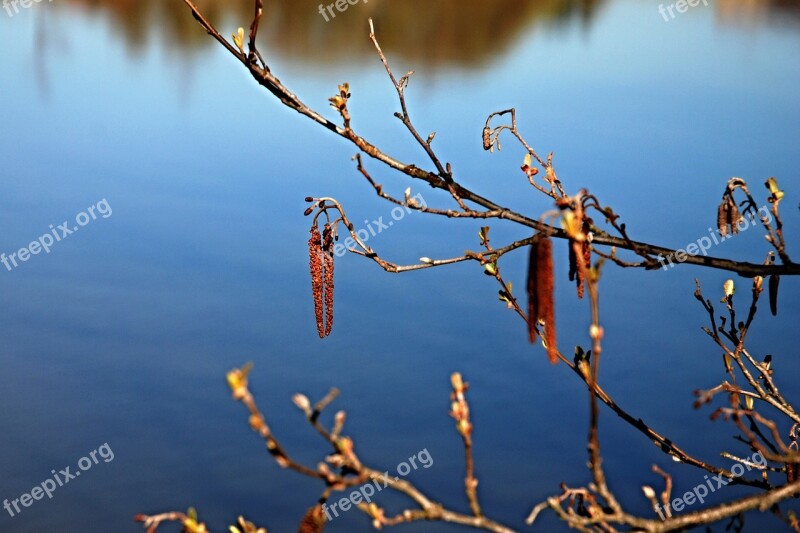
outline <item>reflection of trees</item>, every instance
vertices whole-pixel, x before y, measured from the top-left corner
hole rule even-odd
[[[725,21],[758,23],[769,18],[775,21],[792,22],[796,23],[800,22],[800,2],[796,0],[752,0],[745,2],[738,0],[718,0],[716,5],[719,18]]]
[[[415,64],[434,63],[481,64],[507,49],[526,28],[536,22],[559,24],[574,18],[590,20],[604,0],[373,0],[357,3],[328,23],[318,12],[319,0],[272,0],[267,3],[263,36],[267,46],[295,59],[305,59],[312,62],[329,62],[372,53],[366,34],[366,17],[373,17],[379,27],[384,45],[414,60]],[[182,50],[207,45],[208,41],[197,28],[184,3],[178,0],[65,0],[67,3],[105,12],[111,17],[120,32],[133,47],[140,47],[158,31],[167,43]],[[203,0],[196,3],[222,28],[246,27],[252,15],[252,0]]]

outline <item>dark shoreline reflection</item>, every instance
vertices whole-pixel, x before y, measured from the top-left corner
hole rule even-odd
[[[534,23],[556,26],[578,21],[588,26],[606,0],[496,0],[486,1],[444,0],[362,0],[327,22],[319,12],[320,0],[271,0],[266,3],[261,35],[264,50],[271,49],[292,60],[312,63],[351,62],[353,58],[374,53],[367,39],[366,19],[371,16],[377,25],[382,45],[418,65],[438,65],[451,64],[463,67],[481,67],[502,54]],[[133,50],[142,49],[153,37],[162,40],[170,47],[182,52],[211,45],[211,41],[192,18],[187,6],[179,0],[64,0],[67,5],[105,14]],[[247,28],[252,17],[253,0],[197,0],[197,4],[225,36],[238,26]]]
[[[327,22],[319,12],[320,0],[270,0],[266,3],[261,35],[263,50],[273,50],[293,61],[318,65],[351,61],[374,53],[367,39],[366,17],[375,19],[383,46],[417,66],[456,66],[464,68],[480,68],[506,52],[524,32],[536,24],[554,28],[577,22],[588,28],[608,0],[460,0],[361,0]],[[132,51],[143,49],[153,38],[164,42],[168,48],[184,54],[211,46],[212,42],[198,26],[182,0],[64,0],[63,5],[106,15]],[[800,3],[795,0],[717,0],[712,6],[719,24],[746,26],[800,24]],[[225,36],[239,26],[248,27],[252,16],[253,0],[197,0],[197,4]]]

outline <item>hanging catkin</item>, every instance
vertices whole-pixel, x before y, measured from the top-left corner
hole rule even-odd
[[[537,281],[538,318],[545,322],[545,341],[547,346],[549,362],[556,364],[557,358],[556,335],[554,313],[554,270],[553,265],[552,242],[549,238],[543,238],[540,243],[538,252]]]
[[[326,223],[323,230],[322,241],[322,249],[324,273],[324,298],[326,314],[326,320],[324,334],[326,336],[330,335],[332,329],[334,314],[334,268],[333,237],[330,224]]]
[[[534,241],[531,246],[529,262],[527,289],[528,299],[529,340],[534,343],[536,339],[536,325],[540,320],[544,322],[545,326],[543,337],[548,351],[548,357],[551,363],[557,363],[556,334],[554,312],[554,276],[552,246],[552,242],[547,236]]]
[[[583,268],[579,268],[577,274],[577,294],[579,299],[583,299],[585,289],[584,268],[588,269],[591,265],[591,244],[587,241],[583,241],[581,245]]]
[[[314,223],[309,231],[311,235],[308,242],[309,250],[309,259],[315,315],[318,332],[320,338],[324,338],[324,292],[322,240],[318,227]]]
[[[536,289],[537,285],[538,250],[540,243],[540,239],[535,239],[530,246],[528,273],[526,288],[528,299],[528,323],[529,343],[536,343],[537,336],[538,304],[537,298],[538,294]]]

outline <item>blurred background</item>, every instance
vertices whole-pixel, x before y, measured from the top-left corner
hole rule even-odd
[[[276,533],[292,531],[321,492],[317,483],[281,470],[270,458],[225,384],[225,371],[252,360],[252,389],[279,439],[300,460],[315,465],[328,451],[289,400],[296,391],[318,400],[332,385],[343,391],[334,407],[348,411],[347,428],[364,462],[388,470],[426,447],[435,464],[409,475],[421,491],[464,512],[462,444],[448,413],[449,375],[459,370],[471,384],[476,463],[483,506],[490,516],[518,530],[533,505],[567,485],[586,484],[586,392],[567,369],[549,365],[540,347],[528,346],[524,324],[497,299],[497,285],[474,263],[395,276],[354,255],[336,261],[336,319],[331,338],[317,338],[307,265],[308,220],[302,216],[307,195],[337,197],[355,222],[390,218],[391,206],[378,200],[353,167],[353,147],[278,104],[201,30],[181,0],[100,1],[58,0],[0,14],[0,96],[0,251],[8,255],[105,198],[113,211],[18,267],[0,272],[0,498],[12,500],[106,442],[116,455],[13,517],[0,510],[0,532],[80,531],[139,532],[134,515],[195,507],[213,531],[223,531],[241,514]],[[554,152],[556,171],[571,193],[584,186],[621,214],[634,238],[678,248],[707,235],[727,179],[740,175],[765,203],[764,180],[775,175],[787,196],[782,205],[789,254],[800,255],[798,196],[800,113],[800,8],[795,1],[713,0],[665,21],[654,0],[361,1],[326,23],[314,1],[267,1],[260,48],[273,71],[308,104],[337,121],[326,100],[344,80],[351,84],[353,125],[361,134],[406,162],[430,166],[393,115],[397,98],[367,37],[369,16],[396,73],[416,70],[406,96],[420,132],[437,131],[434,145],[466,186],[535,217],[551,207],[531,190],[519,169],[524,151],[506,138],[500,153],[483,152],[480,131],[489,112],[515,106],[522,131],[540,153]],[[606,268],[602,284],[602,320],[607,333],[601,383],[621,405],[701,459],[729,468],[720,450],[747,456],[732,427],[707,419],[713,408],[692,411],[693,389],[714,387],[724,379],[719,351],[700,329],[708,318],[692,296],[697,276],[710,299],[718,301],[726,273],[681,266],[667,271],[643,272]],[[672,462],[638,433],[602,410],[601,437],[609,482],[632,511],[651,516],[639,487],[661,483],[649,469],[655,463],[674,475],[677,495],[703,482],[703,472]],[[450,257],[478,247],[478,222],[442,220],[412,213],[368,242],[387,259],[406,264],[423,257]],[[750,336],[752,353],[773,355],[778,384],[789,400],[800,401],[795,326],[800,318],[797,279],[782,280],[778,318],[762,309]],[[588,310],[567,280],[566,247],[557,244],[559,347],[588,346]],[[250,0],[197,2],[225,36],[250,22]],[[751,229],[711,250],[712,255],[761,262],[769,249],[760,229]],[[431,206],[449,207],[449,198],[401,178],[368,160],[367,169],[397,196],[409,185]],[[369,521],[356,510],[330,523],[328,531],[370,532]],[[523,287],[527,257],[519,252],[500,263],[501,271],[518,287]],[[495,246],[527,235],[519,228],[494,223],[491,234]],[[778,530],[783,526],[769,516],[748,515],[748,526]],[[397,513],[409,502],[383,493],[378,503]],[[711,504],[749,493],[729,487],[712,495]],[[439,524],[416,524],[402,530],[442,532],[457,528]],[[541,532],[565,529],[547,513],[537,523]]]

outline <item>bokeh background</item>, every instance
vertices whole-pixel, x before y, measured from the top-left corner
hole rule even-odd
[[[298,459],[314,464],[328,452],[289,400],[296,391],[318,398],[334,385],[343,391],[335,406],[348,411],[347,429],[365,462],[388,470],[426,447],[435,463],[410,479],[433,498],[465,511],[461,442],[448,415],[449,373],[460,370],[470,383],[477,468],[483,505],[491,516],[519,530],[531,506],[557,491],[559,483],[584,484],[588,401],[580,383],[563,367],[551,367],[541,349],[527,344],[524,324],[497,300],[497,287],[474,263],[395,276],[354,255],[337,261],[336,322],[331,338],[317,338],[307,270],[305,195],[338,197],[354,221],[389,218],[391,206],[378,200],[354,170],[352,147],[278,104],[201,30],[180,0],[98,1],[57,0],[35,4],[12,16],[0,10],[0,252],[11,253],[105,197],[114,211],[12,271],[0,269],[0,499],[14,499],[107,441],[116,455],[14,517],[0,511],[0,532],[82,531],[135,532],[134,514],[196,507],[212,529],[222,531],[241,514],[277,533],[292,531],[319,493],[318,484],[281,470],[269,457],[225,385],[225,371],[253,360],[252,388],[279,438]],[[764,200],[763,180],[775,175],[786,193],[783,209],[789,252],[800,253],[798,198],[800,111],[800,11],[797,2],[713,0],[665,22],[652,0],[521,0],[467,1],[369,0],[325,23],[314,1],[269,0],[261,47],[274,72],[308,104],[330,114],[326,100],[343,80],[351,83],[354,128],[406,162],[428,163],[395,118],[396,96],[367,38],[367,18],[373,16],[382,45],[398,73],[415,70],[407,96],[419,130],[438,132],[434,144],[466,186],[534,216],[550,208],[518,171],[524,152],[507,138],[501,153],[482,152],[480,130],[489,112],[514,106],[527,139],[541,152],[554,151],[558,174],[572,192],[585,186],[620,213],[635,238],[680,248],[707,234],[727,179],[741,175]],[[730,426],[707,420],[711,409],[692,411],[693,389],[713,387],[723,379],[720,353],[700,329],[707,317],[692,296],[696,276],[716,301],[727,274],[683,266],[668,271],[644,272],[607,268],[602,284],[602,318],[607,333],[601,383],[624,406],[698,457],[729,467],[720,450],[745,455]],[[654,462],[674,474],[677,494],[703,482],[703,472],[673,463],[638,433],[603,410],[601,434],[609,482],[632,510],[648,514],[639,486],[659,483],[649,470]],[[383,256],[400,263],[476,250],[478,222],[431,219],[414,213],[370,241]],[[798,280],[783,279],[779,317],[762,311],[751,334],[752,352],[773,355],[779,384],[788,398],[798,402]],[[558,261],[558,318],[561,349],[588,344],[588,310],[567,282],[565,261]],[[761,262],[769,247],[755,228],[713,249],[714,255]],[[249,0],[201,2],[225,35],[250,21]],[[353,510],[330,525],[328,531],[371,531],[368,519]],[[393,193],[400,194],[410,183],[368,161],[368,170]],[[500,264],[506,276],[521,288],[526,260],[522,252]],[[493,224],[494,244],[526,236],[519,228]],[[449,198],[412,184],[430,205],[447,206]],[[778,530],[780,522],[750,514],[748,525]],[[455,531],[444,524],[404,526],[407,531]],[[748,493],[731,487],[714,495],[712,503]],[[380,504],[401,511],[405,500],[383,494]],[[546,513],[537,530],[564,529]]]

